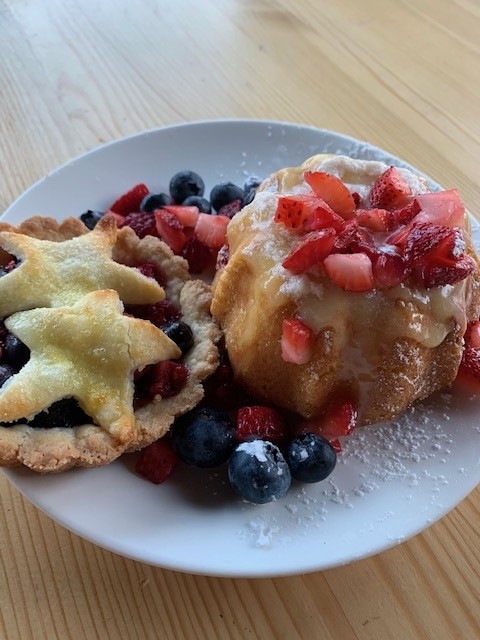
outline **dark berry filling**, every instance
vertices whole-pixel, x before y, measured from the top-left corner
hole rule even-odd
[[[0,277],[1,277],[12,271],[18,266],[20,262],[16,257],[12,256],[11,255],[7,262],[1,265],[0,268]]]

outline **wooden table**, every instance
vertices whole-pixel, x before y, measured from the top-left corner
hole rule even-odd
[[[458,187],[468,208],[478,215],[480,198],[480,89],[479,6],[471,0],[404,0],[400,2],[341,0],[209,0],[142,1],[124,0],[0,0],[0,212],[32,183],[63,162],[106,141],[149,128],[182,121],[234,117],[296,121],[336,130],[373,142],[417,166],[446,187]],[[9,639],[96,638],[287,638],[475,640],[480,637],[480,494],[478,488],[454,511],[420,535],[385,553],[341,568],[290,578],[248,580],[207,578],[159,569],[116,556],[69,533],[31,505],[1,476],[2,506],[0,520],[0,637]]]

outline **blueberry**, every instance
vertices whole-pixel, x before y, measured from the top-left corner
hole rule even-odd
[[[4,339],[4,350],[5,358],[12,367],[19,371],[24,364],[30,359],[30,351],[26,345],[15,335],[9,332]]]
[[[152,212],[157,209],[161,209],[166,205],[172,204],[170,198],[167,194],[163,193],[156,194],[147,194],[143,199],[140,205],[140,211],[145,212]]]
[[[237,446],[230,458],[228,465],[228,475],[231,485],[238,494],[250,502],[257,504],[264,504],[280,498],[285,495],[291,485],[291,476],[289,468],[279,448],[270,442],[256,439],[244,442]]]
[[[244,189],[245,193],[248,193],[251,189],[255,189],[260,185],[262,181],[259,177],[253,175],[248,177],[246,181],[245,180]]]
[[[254,199],[256,194],[256,189],[252,188],[247,193],[246,191],[245,196],[242,201],[242,208],[246,206],[251,203]]]
[[[198,174],[192,171],[187,170],[179,172],[172,177],[169,187],[171,197],[175,203],[182,204],[188,197],[193,195],[198,196],[203,196],[205,187],[203,180]]]
[[[16,373],[14,369],[11,365],[2,363],[1,365],[0,363],[0,387],[12,376]]]
[[[32,420],[28,422],[28,425],[34,428],[72,428],[84,424],[91,424],[92,420],[80,407],[75,399],[71,398],[66,398],[55,402],[47,409],[36,415]]]
[[[229,415],[219,410],[208,408],[197,408],[176,420],[171,430],[172,446],[177,455],[186,463],[194,466],[207,468],[217,466],[227,461],[235,445],[235,426]]]
[[[192,348],[194,341],[193,333],[189,325],[182,321],[177,321],[162,327],[164,332],[181,350],[183,356]]]
[[[234,200],[238,200],[243,201],[245,194],[244,190],[230,182],[224,182],[214,186],[210,194],[210,201],[213,208],[217,211]]]
[[[209,201],[203,197],[194,195],[188,197],[184,200],[182,204],[186,206],[197,206],[200,212],[209,214],[211,211],[211,205]]]
[[[331,474],[335,467],[336,463],[336,453],[332,446],[327,440],[320,436],[312,433],[308,433],[295,438],[290,444],[286,453],[286,457],[292,476],[299,481],[309,483],[314,483],[323,480]]]
[[[100,219],[104,216],[104,212],[92,210],[87,210],[86,212],[80,215],[80,220],[92,231]]]

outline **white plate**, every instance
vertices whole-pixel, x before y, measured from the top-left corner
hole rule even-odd
[[[180,467],[166,483],[157,487],[133,474],[134,455],[125,457],[108,466],[92,470],[74,470],[55,476],[39,476],[25,470],[5,471],[9,479],[33,503],[65,527],[99,545],[120,554],[155,565],[183,571],[222,576],[268,576],[294,574],[329,568],[380,552],[417,533],[455,507],[480,481],[480,430],[478,426],[479,399],[457,393],[452,396],[444,394],[406,414],[397,424],[361,429],[346,442],[338,466],[328,481],[317,485],[294,486],[283,500],[261,507],[249,505],[236,498],[226,482],[224,473]],[[142,180],[152,189],[167,189],[170,177],[180,169],[194,169],[204,177],[208,189],[224,178],[241,184],[251,173],[262,177],[281,167],[295,165],[317,152],[336,152],[408,166],[377,148],[338,134],[314,128],[284,123],[249,121],[219,121],[184,124],[156,130],[111,143],[73,160],[30,188],[5,212],[5,219],[16,222],[38,212],[59,217],[108,206],[117,195]]]

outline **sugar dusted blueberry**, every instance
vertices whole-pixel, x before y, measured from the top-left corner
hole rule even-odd
[[[239,444],[230,457],[228,465],[228,477],[233,488],[241,497],[255,504],[264,504],[279,499],[285,495],[291,485],[291,475],[288,465],[279,448],[270,442],[256,439]]]
[[[286,459],[293,477],[301,482],[310,483],[315,483],[323,480],[329,476],[335,468],[336,462],[336,453],[329,441],[318,435],[313,433],[309,433],[298,436],[291,442],[286,452]]]
[[[218,212],[223,206],[228,204],[235,200],[240,200],[241,203],[245,196],[244,190],[231,182],[223,182],[214,186],[210,194],[210,201],[213,208]]]

